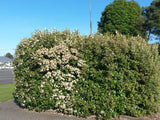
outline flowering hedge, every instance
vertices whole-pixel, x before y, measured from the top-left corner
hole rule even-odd
[[[33,110],[40,111],[49,109],[53,109],[64,113],[82,116],[86,116],[95,115],[99,118],[106,119],[120,115],[141,116],[150,113],[158,111],[159,99],[159,63],[159,58],[157,48],[157,46],[151,46],[139,37],[126,38],[126,37],[118,34],[115,36],[91,35],[93,36],[80,36],[77,32],[71,33],[66,30],[62,32],[49,32],[48,30],[44,30],[44,32],[36,31],[31,38],[24,38],[17,47],[16,54],[14,60],[14,68],[16,86],[14,95],[17,102],[23,107]]]
[[[30,38],[26,38],[22,40],[22,41],[18,46],[16,51],[16,55],[14,60],[15,72],[16,89],[15,96],[16,100],[20,103],[20,105],[29,109],[34,109],[38,111],[49,109],[56,109],[60,111],[68,112],[72,112],[71,95],[70,93],[72,92],[76,83],[81,77],[81,69],[84,64],[84,61],[80,59],[78,55],[78,51],[72,47],[70,39],[73,37],[68,31],[64,31],[63,33],[57,32],[50,33],[49,31],[45,30],[44,32],[38,31]]]

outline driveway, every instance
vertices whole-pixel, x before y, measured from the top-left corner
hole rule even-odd
[[[7,84],[9,84],[14,83],[14,79],[12,78],[14,78],[14,74],[12,69],[0,69],[0,85]]]

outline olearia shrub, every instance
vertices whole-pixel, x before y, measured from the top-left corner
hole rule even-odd
[[[95,115],[100,119],[109,119],[120,115],[141,116],[159,111],[159,91],[160,83],[159,70],[160,66],[157,45],[149,45],[145,40],[140,37],[127,37],[118,34],[114,36],[110,35],[100,35],[82,36],[75,32],[71,33],[66,30],[62,32],[55,31],[51,32],[44,30],[44,32],[40,31],[36,31],[31,37],[23,39],[17,47],[14,60],[15,84],[16,84],[14,96],[16,101],[23,107],[30,110],[43,111],[50,109],[53,109],[68,114],[72,114],[78,116],[85,116]]]

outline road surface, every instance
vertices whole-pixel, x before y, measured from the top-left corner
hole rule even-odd
[[[0,120],[92,120],[94,119],[89,119],[74,117],[76,116],[62,115],[64,114],[57,113],[53,111],[39,112],[41,113],[33,111],[28,111],[27,109],[23,109],[18,106],[15,102],[14,100],[11,100],[6,102],[0,103]]]
[[[0,85],[7,84],[15,83],[14,82],[14,74],[12,69],[0,69]]]

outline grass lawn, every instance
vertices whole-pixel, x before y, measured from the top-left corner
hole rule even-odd
[[[13,84],[8,84],[4,85],[0,85],[0,102],[3,102],[8,100],[13,99],[13,95],[12,95],[14,90],[14,86],[16,85]]]

